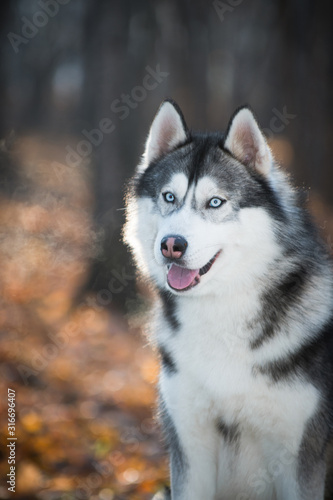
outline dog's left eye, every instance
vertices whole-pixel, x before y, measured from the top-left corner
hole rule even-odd
[[[175,196],[170,192],[165,192],[167,193],[163,193],[164,200],[169,203],[174,203],[175,199]]]
[[[213,197],[208,203],[208,207],[213,208],[217,208],[221,206],[225,201],[217,197]]]

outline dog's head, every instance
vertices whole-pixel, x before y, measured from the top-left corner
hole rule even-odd
[[[239,109],[232,117],[225,135],[217,133],[205,134],[190,133],[179,108],[174,102],[168,100],[163,102],[155,117],[150,130],[142,162],[138,168],[128,200],[125,239],[129,244],[143,272],[151,277],[159,287],[165,288],[174,293],[191,295],[211,292],[238,278],[247,280],[249,275],[260,275],[277,256],[278,250],[275,234],[275,224],[281,222],[286,216],[283,204],[276,192],[276,186],[283,181],[275,168],[270,149],[250,109],[246,107]]]

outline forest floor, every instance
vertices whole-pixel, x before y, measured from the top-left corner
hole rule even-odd
[[[14,155],[14,162],[24,167],[24,183],[29,193],[28,197],[17,192],[8,197],[5,193],[0,200],[0,258],[2,262],[0,281],[0,374],[1,413],[0,420],[0,477],[0,498],[55,500],[88,499],[96,500],[149,499],[167,477],[167,466],[163,445],[154,415],[158,369],[156,358],[144,340],[139,327],[130,327],[125,317],[102,306],[94,295],[88,295],[74,302],[77,292],[86,280],[90,261],[99,243],[91,218],[92,200],[88,177],[83,170],[69,169],[53,160],[57,155],[31,138],[22,142]],[[16,489],[14,494],[8,490],[9,456],[7,410],[7,389],[15,389],[15,471]]]

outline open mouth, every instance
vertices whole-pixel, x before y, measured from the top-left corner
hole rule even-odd
[[[199,269],[194,269],[194,270],[185,268],[173,263],[168,269],[167,280],[169,286],[173,289],[177,291],[185,291],[190,289],[199,284],[201,276],[205,275],[209,271],[221,252],[222,251],[218,251],[209,261],[206,265]]]

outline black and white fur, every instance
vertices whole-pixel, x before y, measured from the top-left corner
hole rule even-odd
[[[200,134],[190,132],[177,105],[169,100],[163,102],[151,126],[143,159],[137,170],[128,195],[125,241],[129,244],[142,274],[151,281],[159,294],[154,323],[154,342],[160,354],[161,370],[159,384],[160,412],[170,451],[171,495],[172,500],[323,500],[328,473],[326,462],[327,448],[332,435],[333,403],[333,297],[331,264],[325,249],[297,193],[289,184],[286,176],[278,167],[251,111],[244,106],[234,114],[225,135],[217,133]],[[170,286],[170,265],[176,263],[186,275],[188,269],[201,269],[196,280],[184,290]],[[186,248],[180,259],[164,255],[161,249],[161,240],[174,234],[186,240]],[[221,205],[213,208],[211,199],[221,199]]]

